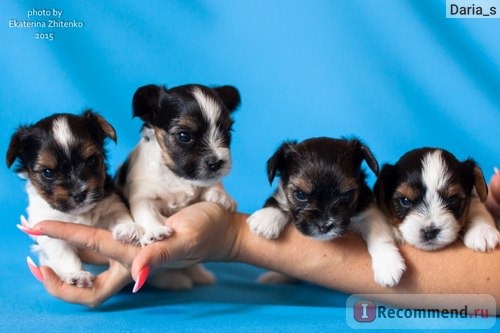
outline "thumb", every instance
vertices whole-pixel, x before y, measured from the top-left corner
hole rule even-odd
[[[135,282],[132,292],[137,293],[142,287],[145,283],[147,279],[150,272],[150,267],[156,267],[166,262],[170,259],[170,253],[168,249],[168,245],[158,246],[159,243],[154,243],[144,247],[134,259],[132,263],[131,269],[131,273],[132,277]]]
[[[172,258],[172,248],[171,250],[172,244],[168,241],[162,241],[160,242],[152,243],[142,248],[139,252],[135,257],[132,263],[131,270],[131,275],[136,282],[140,271],[145,267],[156,267],[161,266],[169,262]]]
[[[138,279],[145,280],[150,269],[156,269],[163,268],[174,269],[188,267],[201,261],[201,259],[194,248],[190,247],[191,242],[180,241],[180,238],[174,236],[168,239],[158,242],[150,244],[142,248],[133,260],[131,268],[131,274],[137,285],[142,285],[143,281],[138,281]]]

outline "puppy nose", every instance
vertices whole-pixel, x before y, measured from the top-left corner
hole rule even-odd
[[[439,228],[435,228],[437,227],[429,226],[431,227],[427,227],[421,230],[421,232],[423,240],[428,241],[435,239],[440,232],[442,230]]]
[[[82,203],[85,200],[86,196],[86,191],[82,191],[84,192],[76,192],[72,194],[73,199],[78,203]]]
[[[334,227],[334,223],[328,222],[324,223],[319,223],[317,224],[318,230],[321,233],[325,233],[330,231]]]
[[[224,163],[224,161],[215,157],[211,158],[209,158],[205,160],[205,162],[211,171],[216,171],[220,169]]]

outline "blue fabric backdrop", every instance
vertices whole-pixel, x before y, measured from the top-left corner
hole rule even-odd
[[[437,146],[451,150],[461,159],[471,156],[478,161],[489,179],[498,160],[497,126],[500,122],[500,57],[499,20],[446,19],[444,0],[400,1],[395,0],[363,1],[125,1],[23,1],[5,0],[0,11],[0,32],[1,50],[0,110],[2,118],[0,145],[5,153],[11,135],[19,124],[31,123],[54,112],[78,113],[88,106],[104,115],[118,130],[118,145],[109,144],[111,166],[115,170],[138,141],[140,121],[131,119],[131,97],[137,87],[151,82],[171,86],[194,82],[209,85],[232,84],[240,89],[243,104],[235,116],[233,150],[234,168],[224,183],[245,213],[258,209],[271,191],[265,175],[265,161],[283,140],[322,136],[359,136],[370,146],[380,163],[393,162],[407,150],[422,146]],[[22,331],[66,329],[85,331],[92,329],[135,331],[152,329],[290,330],[347,329],[344,306],[346,295],[305,284],[298,287],[255,285],[253,280],[261,270],[240,264],[212,264],[221,281],[213,288],[199,288],[185,293],[144,291],[137,295],[124,291],[101,309],[91,310],[52,299],[28,272],[25,262],[31,241],[14,227],[27,202],[22,183],[6,166],[0,168],[0,200],[3,208],[4,224],[0,248],[3,263],[0,288],[0,330]],[[46,21],[54,17],[27,16],[31,9],[63,10],[61,20],[83,22],[83,28],[12,28],[9,20]],[[54,41],[36,39],[38,33],[53,33]],[[404,327],[404,322],[396,322],[396,327]]]

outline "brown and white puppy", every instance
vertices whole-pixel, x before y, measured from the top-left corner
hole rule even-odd
[[[113,181],[107,173],[106,156],[104,145],[106,137],[116,141],[115,130],[106,120],[96,113],[89,110],[79,116],[70,114],[55,114],[42,120],[31,126],[21,126],[12,137],[7,153],[6,161],[9,168],[18,160],[16,172],[23,178],[27,179],[26,190],[29,196],[28,221],[21,217],[21,221],[31,226],[42,220],[57,220],[113,229],[114,237],[126,241],[131,241],[139,231],[135,226],[125,204],[115,192]],[[49,266],[67,283],[79,286],[92,286],[92,274],[84,270],[74,247],[66,242],[44,236],[35,237],[37,244],[34,248],[40,255],[41,264]],[[123,234],[121,230],[129,230],[128,234]]]
[[[371,190],[365,180],[366,176],[361,167],[362,162],[366,161],[371,170],[377,175],[379,165],[370,150],[357,139],[333,139],[324,137],[305,140],[300,143],[292,142],[283,143],[267,163],[268,178],[271,183],[277,174],[281,177],[277,191],[266,202],[264,208],[251,215],[247,221],[252,231],[261,236],[270,239],[277,238],[287,223],[292,222],[302,234],[320,240],[327,241],[343,235],[352,230],[360,232],[365,240],[372,259],[372,266],[376,282],[384,286],[393,286],[398,283],[406,267],[397,247],[391,229],[384,216],[377,207]]]
[[[241,102],[238,90],[230,85],[212,88],[195,84],[190,84],[169,89],[155,85],[143,86],[136,91],[133,98],[133,116],[138,117],[144,121],[141,140],[117,173],[117,183],[129,204],[132,216],[144,231],[139,243],[146,245],[165,238],[172,233],[171,228],[164,224],[166,218],[187,206],[200,201],[208,201],[218,203],[231,212],[236,209],[236,203],[223,189],[220,184],[221,179],[229,173],[231,165],[230,148],[232,121],[231,114]],[[171,289],[182,289],[191,287],[195,282],[206,283],[213,282],[214,278],[210,273],[201,269],[202,265],[196,265],[188,271],[171,270],[167,272],[170,276],[157,276],[155,286]]]
[[[384,164],[374,189],[380,207],[389,217],[400,239],[424,250],[436,250],[456,241],[462,232],[464,244],[468,247],[477,251],[485,251],[493,249],[497,246],[500,240],[500,235],[495,226],[495,222],[483,203],[486,199],[488,190],[482,171],[472,159],[468,159],[462,162],[458,161],[454,155],[444,149],[432,148],[422,148],[413,150],[403,155],[395,165]]]

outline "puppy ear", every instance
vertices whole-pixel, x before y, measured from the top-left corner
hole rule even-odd
[[[271,184],[276,175],[281,175],[288,165],[287,161],[289,157],[291,152],[294,151],[294,147],[298,142],[286,142],[282,144],[268,161],[267,164],[267,170],[269,183]]]
[[[361,160],[365,160],[367,164],[370,168],[375,174],[376,175],[378,175],[379,171],[379,165],[373,154],[370,149],[359,140],[355,138],[352,142],[359,151],[361,155]]]
[[[6,163],[8,168],[10,168],[15,161],[19,155],[21,150],[22,145],[22,141],[21,137],[23,136],[23,131],[27,130],[26,129],[25,127],[21,127],[12,135],[11,140],[7,151],[6,158]]]
[[[473,159],[468,159],[461,163],[465,167],[465,171],[468,178],[472,182],[477,193],[481,201],[483,202],[486,200],[488,193],[488,188],[483,173],[481,169]]]
[[[476,165],[474,168],[474,182],[476,190],[481,201],[484,202],[486,201],[488,194],[488,187],[485,180],[482,170]]]
[[[488,193],[488,188],[483,173],[481,169],[474,160],[470,158],[461,163],[463,170],[463,176],[471,185],[471,187],[474,187],[481,201],[483,202],[486,200]]]
[[[101,133],[103,139],[107,137],[111,138],[116,144],[117,138],[116,132],[112,125],[107,122],[103,117],[96,113],[91,110],[87,110],[81,115],[85,119],[92,129],[96,130]]]
[[[384,213],[388,214],[390,211],[389,207],[388,202],[391,198],[392,193],[390,193],[391,189],[394,185],[395,180],[397,175],[396,174],[397,170],[395,166],[388,164],[384,164],[380,173],[375,183],[374,188],[374,195],[377,202],[380,208]]]
[[[31,131],[30,127],[22,126],[13,134],[7,151],[6,158],[6,163],[9,169],[13,164],[17,158],[21,157],[26,140],[29,138]]]
[[[363,145],[360,148],[363,154],[365,160],[370,168],[374,173],[376,175],[380,174],[379,173],[379,165],[373,154],[369,148]]]
[[[138,117],[142,120],[147,123],[151,123],[152,120],[158,112],[159,108],[159,101],[161,92],[166,90],[165,87],[161,87],[156,85],[150,84],[152,85],[141,86],[134,94],[132,103],[133,113],[133,117]]]
[[[241,101],[240,95],[238,90],[235,87],[227,85],[226,86],[222,86],[213,88],[217,93],[223,102],[226,107],[231,113],[240,105]]]

